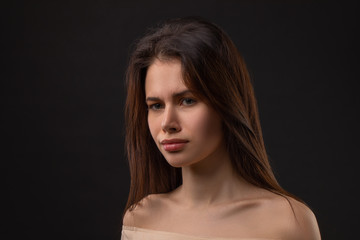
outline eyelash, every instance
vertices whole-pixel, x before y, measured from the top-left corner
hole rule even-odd
[[[182,98],[180,101],[180,105],[185,106],[191,106],[196,103],[196,100],[191,98]],[[155,111],[159,110],[164,107],[163,106],[161,103],[156,103],[152,104],[148,106],[148,110],[155,110]],[[189,102],[190,100],[190,104]]]
[[[162,105],[159,103],[155,103],[153,104],[152,104],[148,106],[148,110],[155,110],[155,111],[160,109]],[[157,108],[155,107],[158,106]]]
[[[195,100],[191,98],[185,98],[181,99],[181,101],[182,105],[186,105],[187,106],[192,105],[197,102],[195,101],[197,100]],[[188,103],[184,104],[185,101],[189,101],[190,99],[191,103]]]

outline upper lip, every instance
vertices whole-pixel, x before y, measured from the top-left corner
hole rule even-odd
[[[165,139],[161,141],[161,144],[165,144],[178,143],[184,143],[188,142],[188,140],[180,139]]]

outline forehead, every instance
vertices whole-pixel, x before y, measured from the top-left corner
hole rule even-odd
[[[146,96],[154,95],[159,96],[168,93],[175,93],[179,91],[187,90],[188,89],[184,83],[182,73],[182,68],[181,63],[178,59],[173,59],[164,61],[164,60],[155,59],[155,60],[149,67],[146,74],[145,83],[145,92]]]

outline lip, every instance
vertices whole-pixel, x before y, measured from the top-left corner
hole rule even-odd
[[[162,145],[165,151],[172,152],[174,152],[182,150],[189,141],[188,140],[180,139],[165,139],[159,143],[163,144]]]

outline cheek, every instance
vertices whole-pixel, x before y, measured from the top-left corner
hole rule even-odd
[[[158,122],[157,118],[156,118],[153,116],[148,116],[148,126],[151,134],[155,142],[156,142],[156,138],[159,130],[161,126]]]
[[[218,139],[221,139],[222,135],[222,128],[221,121],[218,115],[214,112],[210,110],[208,110],[204,112],[195,117],[193,115],[192,119],[196,119],[193,123],[193,131],[198,133],[198,134],[203,140],[210,141],[218,141]]]

